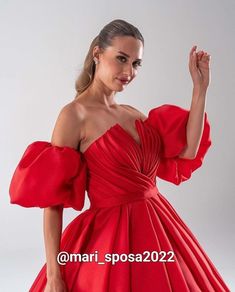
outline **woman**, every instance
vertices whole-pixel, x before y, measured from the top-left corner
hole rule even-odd
[[[206,93],[209,83],[209,55],[202,51],[196,53],[196,45],[191,49],[189,59],[189,68],[193,83],[193,95],[190,111],[174,105],[166,104],[149,110],[148,117],[132,106],[115,103],[115,93],[121,91],[136,77],[143,55],[144,40],[138,29],[126,21],[118,19],[106,25],[92,43],[84,64],[84,69],[76,83],[77,96],[72,102],[63,107],[56,122],[51,141],[35,141],[28,146],[13,175],[9,191],[12,203],[27,207],[37,207],[44,208],[44,230],[46,261],[30,289],[32,291],[114,292],[171,291],[229,291],[215,267],[203,250],[195,237],[163,195],[159,191],[156,185],[156,176],[178,185],[191,177],[192,172],[201,166],[204,156],[211,145],[210,127],[205,110]],[[70,207],[80,211],[84,205],[85,189],[90,199],[90,208],[78,215],[66,228],[62,234],[62,220],[63,208]],[[94,255],[93,259],[73,261],[71,257],[64,265],[58,256],[61,251],[69,255]]]

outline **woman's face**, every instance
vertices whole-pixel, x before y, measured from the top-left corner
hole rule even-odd
[[[138,70],[141,65],[141,63],[143,52],[143,45],[141,41],[130,36],[121,36],[119,37],[115,37],[112,42],[112,46],[108,47],[104,52],[100,54],[94,54],[99,61],[98,65],[96,67],[95,78],[97,78],[110,89],[114,91],[120,91],[124,89],[127,84],[134,79],[137,74]],[[127,83],[122,83],[119,79],[124,79]],[[98,53],[99,51],[94,50]]]

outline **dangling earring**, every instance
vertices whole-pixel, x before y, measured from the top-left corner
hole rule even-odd
[[[98,61],[97,58],[94,57],[93,59],[96,65],[100,62]]]

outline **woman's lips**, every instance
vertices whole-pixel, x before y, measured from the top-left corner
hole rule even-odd
[[[123,84],[128,84],[130,82],[127,80],[117,79]]]

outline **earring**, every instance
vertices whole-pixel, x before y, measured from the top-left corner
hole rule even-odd
[[[93,59],[96,65],[100,62],[98,61],[97,58],[94,57]]]

